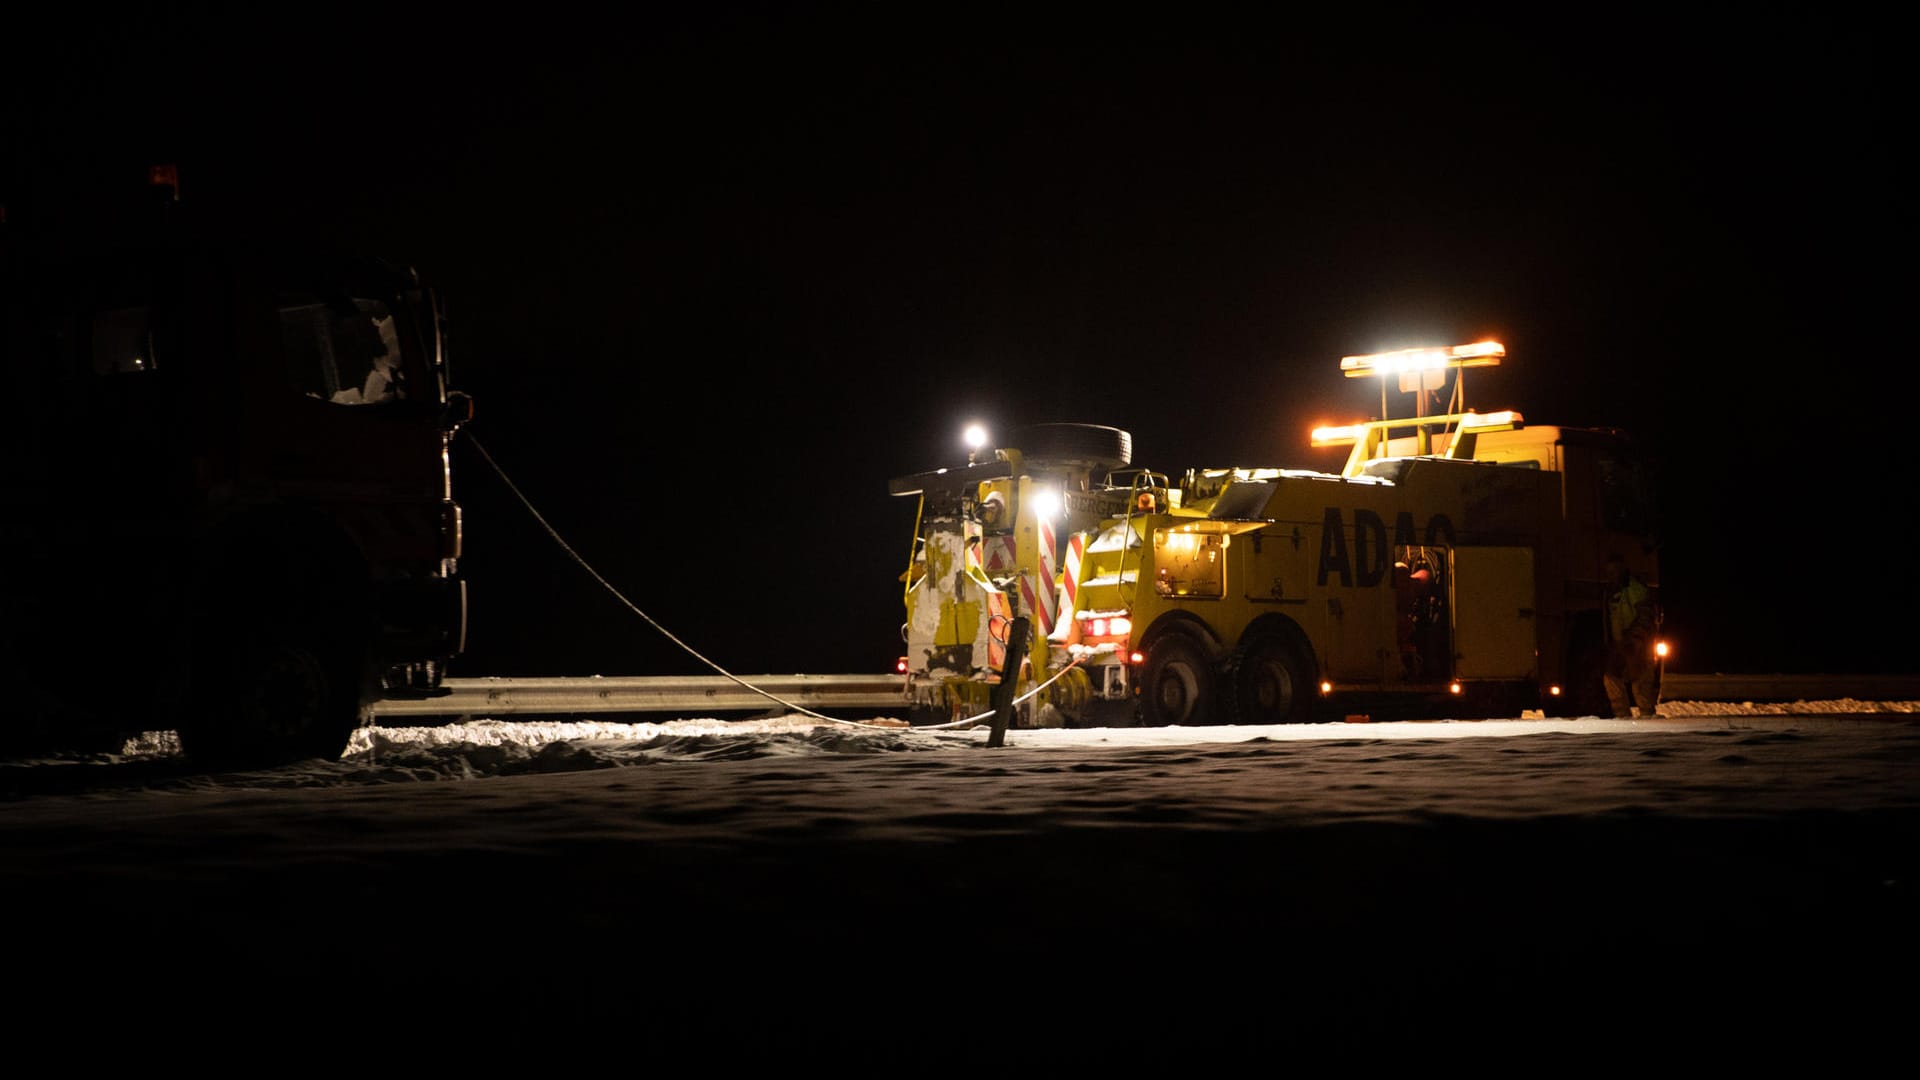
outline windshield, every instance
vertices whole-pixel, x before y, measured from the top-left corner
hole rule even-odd
[[[1602,522],[1605,528],[1646,536],[1652,535],[1656,529],[1652,468],[1648,463],[1608,456],[1599,462]]]
[[[343,405],[377,404],[405,399],[408,395],[398,330],[391,312],[382,301],[356,298],[349,302],[282,302],[279,318],[289,377],[296,389],[308,396]]]

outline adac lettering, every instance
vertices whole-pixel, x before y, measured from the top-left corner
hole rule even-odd
[[[1322,538],[1316,583],[1322,587],[1335,575],[1341,587],[1379,585],[1387,576],[1390,549],[1386,524],[1376,512],[1364,509],[1353,510],[1353,544],[1349,550],[1346,524],[1339,507],[1327,507],[1323,515]],[[1451,546],[1454,542],[1453,526],[1445,514],[1436,514],[1428,519],[1423,533],[1418,533],[1413,515],[1406,510],[1396,515],[1391,546]]]

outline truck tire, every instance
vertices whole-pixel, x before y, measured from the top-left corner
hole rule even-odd
[[[1108,470],[1128,465],[1131,460],[1131,435],[1127,431],[1107,426],[1075,423],[1047,423],[1027,426],[1012,433],[1009,445],[1020,452],[1029,467],[1044,468],[1051,466],[1084,467],[1096,470]]]
[[[1219,692],[1210,650],[1195,634],[1170,629],[1156,638],[1148,647],[1142,687],[1141,710],[1143,723],[1148,727],[1212,725],[1219,722]]]
[[[368,577],[342,539],[304,518],[264,518],[238,523],[210,554],[198,601],[188,691],[176,726],[184,752],[198,764],[222,768],[269,768],[310,759],[337,760],[364,719],[377,679],[367,663],[375,622]]]
[[[1261,634],[1242,643],[1229,660],[1226,682],[1234,723],[1251,725],[1312,723],[1315,700],[1311,668],[1297,646],[1275,634]]]
[[[269,768],[310,759],[335,760],[342,756],[363,717],[356,649],[323,633],[289,633],[284,631],[226,645],[208,666],[218,667],[218,674],[199,680],[200,693],[178,725],[182,748],[198,764],[224,768]]]

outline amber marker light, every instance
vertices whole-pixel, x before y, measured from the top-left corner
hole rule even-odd
[[[1365,425],[1342,425],[1338,426],[1324,426],[1313,428],[1310,435],[1311,445],[1316,447],[1350,445],[1362,438],[1366,429]]]
[[[1496,412],[1483,414],[1469,412],[1463,415],[1459,423],[1461,428],[1488,428],[1511,427],[1524,422],[1524,418],[1519,412],[1512,410],[1504,410]]]

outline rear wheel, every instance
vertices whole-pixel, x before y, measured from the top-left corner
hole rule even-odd
[[[1253,725],[1307,723],[1312,721],[1314,700],[1312,677],[1308,663],[1297,647],[1277,636],[1263,635],[1243,643],[1230,661],[1228,680],[1235,723]]]
[[[1168,632],[1149,647],[1143,679],[1141,710],[1146,726],[1199,726],[1217,723],[1218,698],[1210,652],[1198,638],[1188,633]]]

